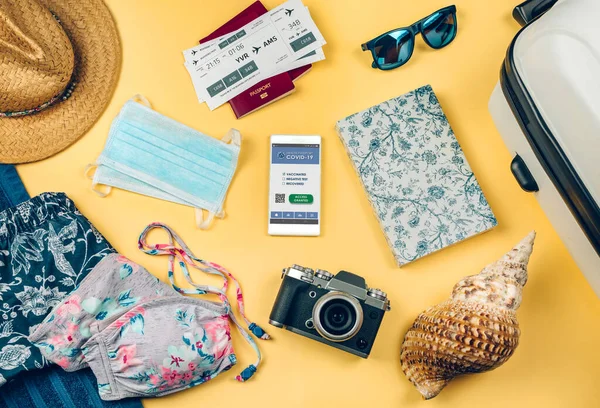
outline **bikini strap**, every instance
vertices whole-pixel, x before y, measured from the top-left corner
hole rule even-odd
[[[217,264],[197,258],[177,233],[167,225],[160,223],[152,223],[146,227],[139,237],[138,248],[147,254],[155,256],[169,255],[169,264],[168,277],[171,284],[176,291],[182,294],[216,294],[224,305],[230,318],[240,331],[245,339],[253,348],[257,354],[258,358],[255,364],[249,366],[242,373],[235,378],[239,381],[246,381],[254,374],[261,360],[261,353],[253,339],[239,323],[231,308],[226,292],[230,278],[236,286],[236,294],[238,309],[248,328],[256,337],[265,340],[270,339],[269,335],[259,326],[249,320],[246,315],[242,290],[238,280],[225,268]],[[217,275],[223,278],[222,288],[206,285],[201,285],[194,282],[189,273],[188,266],[209,274]],[[168,244],[149,244],[147,240],[148,234],[155,228],[164,229],[168,235]],[[175,282],[174,273],[176,259],[187,282],[192,285],[195,289],[185,289],[178,286]]]

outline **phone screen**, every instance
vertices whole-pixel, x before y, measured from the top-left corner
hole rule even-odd
[[[269,211],[269,232],[279,231],[287,235],[314,235],[314,233],[304,234],[310,230],[303,226],[316,226],[316,230],[319,231],[320,217],[320,194],[321,174],[320,165],[321,155],[321,143],[286,143],[272,142],[271,147],[270,200]]]

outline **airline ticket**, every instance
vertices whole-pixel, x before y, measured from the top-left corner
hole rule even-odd
[[[190,65],[197,65],[192,63],[206,57],[208,53],[214,52],[214,46],[219,45],[222,47],[229,44],[232,44],[242,37],[252,35],[264,26],[257,23],[255,24],[256,21],[268,16],[269,12],[263,16],[259,17],[240,29],[229,33],[209,41],[204,42],[189,49],[183,51],[186,64],[190,63]],[[288,14],[294,13],[295,10],[287,9]],[[305,7],[306,13],[310,15],[308,7]],[[275,9],[270,12],[273,12],[277,9]],[[279,6],[281,7],[286,4]]]
[[[205,100],[211,111],[241,93],[249,87],[271,76],[325,58],[320,49],[326,43],[301,0],[290,0],[240,29],[227,35],[185,51],[186,66],[190,72],[199,100]]]
[[[267,78],[297,68],[320,61],[324,60],[325,56],[323,50],[320,48],[303,56],[287,65],[283,65],[279,67],[273,72],[272,72],[264,77]],[[195,71],[193,68],[193,61],[185,64],[191,77],[193,85],[200,103],[205,102],[201,95],[202,95],[202,82],[196,79]],[[251,88],[252,84],[246,86]],[[259,82],[263,79],[260,79],[255,82]],[[235,96],[231,96],[230,100]]]

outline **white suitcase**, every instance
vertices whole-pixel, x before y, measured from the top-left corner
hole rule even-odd
[[[507,146],[515,155],[510,168],[524,191],[533,192],[561,238],[596,293],[600,298],[600,155],[600,0],[530,0],[517,7],[513,15],[524,26],[510,45],[500,75],[500,79],[491,97],[489,108],[495,123]]]

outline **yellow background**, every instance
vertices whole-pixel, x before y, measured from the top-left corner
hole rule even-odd
[[[243,385],[232,380],[233,373],[254,361],[254,353],[238,334],[233,337],[240,362],[235,369],[206,384],[168,397],[144,401],[147,407],[326,407],[460,407],[465,406],[506,407],[591,407],[600,404],[600,304],[532,195],[521,192],[509,171],[510,156],[488,113],[487,104],[507,48],[519,26],[510,17],[515,0],[457,0],[459,31],[455,42],[441,51],[430,50],[419,38],[411,61],[404,67],[385,73],[371,68],[371,55],[360,51],[360,44],[387,30],[409,24],[448,4],[448,0],[411,1],[407,0],[304,0],[328,43],[324,48],[327,59],[298,81],[296,93],[239,121],[226,105],[213,112],[198,104],[180,52],[250,4],[250,0],[107,0],[119,27],[123,48],[123,66],[117,90],[106,112],[88,134],[67,150],[42,162],[17,167],[31,195],[47,191],[65,191],[118,250],[166,281],[167,258],[143,255],[136,247],[137,236],[150,221],[162,221],[176,229],[199,256],[225,265],[241,280],[247,298],[247,313],[272,334],[275,340],[260,343],[265,360],[255,378]],[[348,115],[428,83],[432,85],[498,219],[497,229],[398,269],[363,190],[333,127],[336,121]],[[227,219],[216,221],[210,231],[195,230],[193,209],[117,190],[103,200],[94,194],[83,174],[84,167],[100,154],[112,120],[126,100],[138,92],[146,95],[160,112],[217,138],[234,126],[243,133],[241,160],[226,201]],[[513,246],[533,228],[539,233],[530,266],[530,277],[518,315],[522,330],[521,344],[509,362],[493,372],[454,380],[436,399],[425,403],[400,370],[398,358],[402,337],[419,311],[448,297],[452,287],[462,276],[475,273]],[[336,271],[345,269],[364,276],[369,284],[384,288],[392,300],[392,311],[386,315],[370,358],[365,360],[268,325],[268,317],[280,283],[280,269],[294,263]],[[271,237],[267,235],[268,139],[271,134],[320,134],[323,138],[323,236],[316,238]],[[279,5],[279,0],[264,0],[268,9]]]

